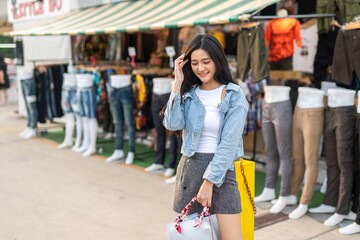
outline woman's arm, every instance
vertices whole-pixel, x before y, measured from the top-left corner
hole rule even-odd
[[[203,178],[208,180],[213,183],[218,187],[220,187],[224,180],[226,172],[233,163],[236,157],[240,143],[242,142],[242,136],[248,109],[248,104],[246,99],[241,89],[239,95],[234,99],[235,103],[233,107],[230,107],[225,116],[221,134],[220,138],[220,142],[218,146],[214,156],[212,160],[208,166],[203,176]]]

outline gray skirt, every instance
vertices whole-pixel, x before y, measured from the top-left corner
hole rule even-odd
[[[186,205],[190,202],[192,198],[196,196],[203,182],[203,175],[207,167],[214,155],[213,153],[196,153],[191,157],[186,157],[182,156],[178,165],[177,170],[173,206],[173,210],[178,213],[180,213]],[[237,214],[241,212],[241,207],[240,196],[236,179],[235,171],[228,170],[225,177],[224,183],[219,188],[214,185],[213,189],[212,204],[210,208],[210,214]],[[193,205],[189,214],[194,213],[200,213],[203,208],[197,201]]]

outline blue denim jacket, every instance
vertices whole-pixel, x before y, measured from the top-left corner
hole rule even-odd
[[[222,185],[227,170],[234,170],[233,161],[244,155],[242,136],[248,109],[248,103],[242,90],[237,84],[229,83],[226,88],[226,94],[223,100],[218,106],[221,112],[220,120],[219,141],[217,149],[212,160],[204,173],[203,178],[208,180],[213,183],[218,187]],[[171,97],[170,96],[164,116],[163,124],[168,130],[173,131],[182,130],[183,146],[182,144],[181,152],[184,156],[189,157],[195,154],[203,125],[205,116],[205,108],[196,94],[194,86],[189,92],[185,93],[181,101],[179,92]]]

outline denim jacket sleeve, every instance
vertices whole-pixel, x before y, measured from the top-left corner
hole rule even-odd
[[[242,148],[242,136],[246,118],[248,109],[248,103],[242,90],[240,88],[239,92],[233,92],[229,104],[228,109],[225,113],[224,119],[221,128],[220,142],[219,143],[215,154],[212,160],[208,166],[203,176],[203,178],[208,180],[213,183],[218,187],[220,187],[224,181],[226,172],[233,164],[235,158],[240,157],[236,155],[241,150],[240,153],[243,154],[243,150],[244,149],[239,149],[239,145]]]
[[[183,130],[185,124],[184,109],[184,104],[181,103],[180,94],[181,93],[171,93],[171,95],[168,101],[166,109],[164,115],[163,124],[165,128],[171,131]]]

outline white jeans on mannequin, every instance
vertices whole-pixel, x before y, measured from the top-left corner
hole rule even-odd
[[[87,157],[93,155],[96,151],[97,132],[98,128],[98,124],[96,119],[95,118],[93,119],[87,119],[89,131],[89,142],[88,147],[84,153],[83,154],[84,157]]]
[[[76,137],[74,146],[72,148],[73,151],[76,151],[80,146],[81,145],[82,133],[83,130],[81,129],[83,128],[82,125],[82,120],[80,116],[76,114],[75,113],[75,117],[76,133]]]
[[[73,135],[75,127],[75,118],[74,113],[66,113],[65,116],[65,136],[63,141],[59,146],[58,144],[57,149],[62,149],[71,147],[73,143]]]
[[[82,125],[83,140],[81,146],[79,148],[75,149],[75,152],[84,152],[88,149],[90,140],[89,138],[90,138],[88,118],[86,117],[81,117]]]

